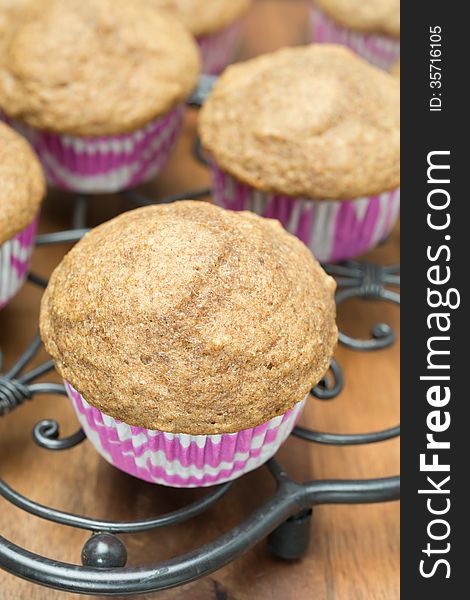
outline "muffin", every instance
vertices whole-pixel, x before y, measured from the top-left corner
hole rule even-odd
[[[11,14],[17,10],[22,8],[33,1],[31,0],[0,0],[0,33],[2,33],[2,37],[0,37],[0,44],[2,43],[4,30],[7,24],[7,20]]]
[[[263,216],[280,220],[287,229],[304,241],[321,262],[350,259],[368,250],[388,236],[399,213],[400,152],[399,127],[399,83],[396,78],[367,63],[343,46],[322,44],[296,48],[289,48],[229,67],[219,80],[201,112],[199,126],[202,143],[212,163],[214,200],[221,206],[235,210],[251,210]]]
[[[0,56],[4,51],[4,47],[10,19],[15,16],[16,11],[21,9],[33,0],[0,0]],[[0,110],[0,121],[4,120]]]
[[[368,61],[386,70],[400,57],[400,0],[313,0],[311,12],[312,34],[313,41],[317,42],[338,43],[346,45]]]
[[[170,13],[181,21],[196,38],[200,50],[202,62],[202,71],[207,74],[215,75],[220,73],[232,59],[239,35],[241,17],[249,8],[251,0],[206,0],[148,0],[154,5]]]
[[[0,105],[9,122],[31,141],[44,167],[48,181],[57,187],[87,193],[113,192],[134,186],[153,177],[166,162],[180,130],[184,102],[196,84],[199,67],[198,51],[192,37],[178,21],[154,8],[146,0],[67,0],[38,0],[28,5],[9,20],[4,48],[0,55]]]
[[[45,184],[40,165],[33,151],[27,142],[14,131],[4,124],[0,122],[0,310],[15,296],[25,280],[33,248],[40,205],[45,193]]]
[[[93,230],[78,243],[55,270],[42,300],[40,322],[42,339],[63,379],[84,431],[99,453],[115,466],[143,480],[178,487],[197,487],[217,484],[237,477],[269,460],[294,427],[309,391],[328,369],[337,338],[333,279],[326,275],[306,247],[277,223],[247,212],[235,213],[203,202],[185,201],[170,205],[152,206],[125,213]]]
[[[28,4],[32,3],[32,0],[0,0],[0,31],[2,31],[2,27],[7,24],[7,19],[10,15],[12,13],[22,8]]]
[[[0,13],[16,10],[32,2],[32,0],[0,0]]]
[[[400,79],[400,60],[397,60],[392,66],[390,70],[390,73],[399,79]]]

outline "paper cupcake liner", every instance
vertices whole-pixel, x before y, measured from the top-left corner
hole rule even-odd
[[[290,434],[300,416],[306,400],[297,403],[293,409],[257,427],[236,433],[216,435],[203,435],[173,434],[130,426],[106,415],[88,404],[84,399],[69,383],[65,382],[65,386],[83,430],[94,447],[103,458],[122,471],[149,482],[174,487],[190,488],[211,486],[235,479],[250,471],[259,467],[272,457]]]
[[[311,7],[311,21],[312,41],[319,43],[335,43],[347,46],[369,62],[387,71],[400,58],[400,43],[399,39],[376,34],[369,34],[355,31],[345,28],[331,20],[325,13],[316,7]]]
[[[212,164],[213,186],[213,198],[218,205],[231,210],[249,210],[262,216],[279,220],[288,231],[295,235],[305,243],[320,262],[335,262],[354,258],[374,247],[389,235],[399,215],[400,203],[400,193],[399,189],[373,196],[343,201],[315,200],[268,194],[259,191],[237,180]]]
[[[0,309],[7,305],[20,289],[26,278],[34,245],[36,231],[38,218],[36,217],[32,223],[18,234],[11,239],[0,245]]]
[[[216,33],[198,37],[197,40],[201,56],[202,64],[202,72],[209,75],[219,75],[231,61],[234,56],[239,37],[241,26],[240,22],[236,22],[225,29]]]
[[[22,122],[7,118],[8,123],[29,140],[41,161],[48,183],[61,189],[85,193],[112,193],[133,187],[154,177],[166,163],[178,137],[182,123],[183,107],[180,106],[162,118],[155,120],[140,130],[120,135],[96,137],[78,137],[44,132],[30,127]]]

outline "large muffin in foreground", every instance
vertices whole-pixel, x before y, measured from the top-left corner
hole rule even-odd
[[[202,63],[202,72],[209,74],[219,74],[231,60],[239,37],[240,19],[249,8],[252,0],[147,0],[152,4],[179,19],[196,38],[201,53]]]
[[[4,124],[0,122],[0,310],[9,302],[21,287],[26,277],[33,248],[40,205],[45,193],[45,182],[39,163],[32,149],[27,142],[14,131]]]
[[[212,162],[215,201],[226,208],[237,210],[252,210],[266,217],[278,218],[288,230],[304,241],[321,262],[351,259],[372,248],[389,234],[397,218],[399,209],[400,159],[400,85],[396,78],[369,64],[342,45],[316,44],[309,46],[285,49],[230,66],[220,78],[202,109],[199,124],[202,143]]]
[[[9,121],[31,140],[44,166],[49,181],[58,187],[84,192],[114,192],[133,186],[154,176],[162,167],[169,155],[179,131],[185,101],[196,84],[200,65],[197,47],[191,36],[177,20],[153,7],[145,0],[35,0],[10,16],[0,55],[0,106]]]
[[[339,43],[347,46],[368,61],[386,70],[400,57],[400,0],[312,0],[312,41],[323,43]]]
[[[150,481],[182,486],[208,485],[231,479],[262,464],[275,452],[295,424],[306,396],[328,369],[337,337],[334,297],[335,285],[301,242],[284,231],[278,223],[247,212],[233,213],[205,203],[185,201],[173,205],[149,207],[126,213],[90,232],[64,259],[52,275],[41,306],[41,336],[68,388],[84,430],[106,459],[122,469]]]

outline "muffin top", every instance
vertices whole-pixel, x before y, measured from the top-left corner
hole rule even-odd
[[[248,8],[252,0],[148,0],[155,6],[169,12],[180,20],[192,34],[198,36],[213,33],[221,30],[235,22]]]
[[[346,27],[355,30],[384,34],[396,37],[400,37],[400,0],[315,0],[315,2],[322,10],[334,20]]]
[[[218,434],[252,428],[286,412],[302,399],[328,369],[337,338],[334,296],[335,284],[300,241],[283,230],[277,221],[264,219],[248,212],[230,212],[204,202],[184,201],[172,205],[147,207],[127,212],[93,230],[75,246],[55,270],[42,300],[40,323],[42,338],[60,373],[92,405],[108,415],[135,426],[175,433]]]
[[[4,42],[9,20],[13,13],[17,10],[21,8],[33,0],[0,0],[0,54],[3,50]]]
[[[201,112],[200,129],[202,143],[220,167],[243,182],[265,192],[317,199],[350,199],[382,192],[398,187],[400,179],[399,83],[394,77],[367,63],[343,46],[320,44],[296,48],[288,48],[229,67],[221,77]]]
[[[24,7],[28,4],[32,4],[30,3],[34,0],[0,0],[0,16],[11,11],[14,11]]]
[[[24,7],[32,2],[32,0],[0,0],[0,20],[1,16],[12,11],[14,11]]]
[[[0,122],[0,244],[10,239],[30,224],[38,212],[40,205],[45,193],[45,184],[43,174],[39,163],[32,149],[24,139],[9,127]]]
[[[30,4],[32,0],[0,0],[0,11],[11,10],[18,8],[27,4]]]
[[[3,51],[0,55],[0,105],[9,116],[21,119],[34,127],[59,133],[83,136],[113,135],[135,130],[167,112],[185,99],[195,86],[199,68],[198,50],[191,36],[177,20],[151,6],[147,0],[40,0],[36,0],[10,19]]]

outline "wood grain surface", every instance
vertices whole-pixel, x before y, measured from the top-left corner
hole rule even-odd
[[[310,549],[303,560],[289,564],[271,557],[264,542],[213,575],[183,587],[142,598],[158,597],[163,600],[290,600],[389,600],[399,598],[399,503],[377,505],[316,508]],[[146,518],[180,506],[200,496],[200,491],[178,491],[141,482],[114,469],[97,456],[88,442],[64,453],[52,453],[37,447],[30,438],[33,425],[42,418],[57,418],[65,435],[77,429],[77,422],[65,398],[41,396],[0,420],[0,476],[16,489],[39,502],[72,512],[110,519]],[[399,421],[399,341],[393,348],[366,355],[339,348],[336,354],[345,372],[346,386],[340,397],[329,403],[310,400],[301,423],[320,429],[337,432],[360,432],[388,427]],[[188,523],[155,532],[126,537],[131,565],[151,563],[183,553],[211,540],[242,520],[272,492],[273,484],[264,467],[238,481],[224,499],[201,516]],[[296,479],[329,478],[362,478],[392,475],[399,471],[399,444],[397,440],[370,447],[337,448],[317,446],[291,438],[280,452],[279,460]],[[307,1],[259,0],[246,20],[240,59],[290,44],[304,43],[307,36]],[[0,499],[0,534],[37,553],[64,561],[80,563],[80,551],[89,534],[33,518]],[[40,290],[27,284],[12,304],[0,313],[0,343],[8,367],[30,342],[37,325]],[[208,185],[208,174],[191,156],[197,112],[191,110],[179,146],[165,173],[145,190],[155,197]],[[352,301],[339,308],[339,324],[354,335],[367,335],[373,322],[386,321],[399,330],[399,310],[387,304]],[[0,571],[0,600],[56,600],[75,597],[32,585]],[[71,197],[51,194],[46,204],[40,226],[42,233],[69,228],[73,203]],[[132,206],[118,196],[91,200],[87,225],[97,224]],[[34,271],[47,277],[67,249],[67,245],[37,249],[33,262]],[[388,242],[367,257],[385,264],[399,260],[399,233],[398,228]],[[46,359],[43,351],[38,360]]]

